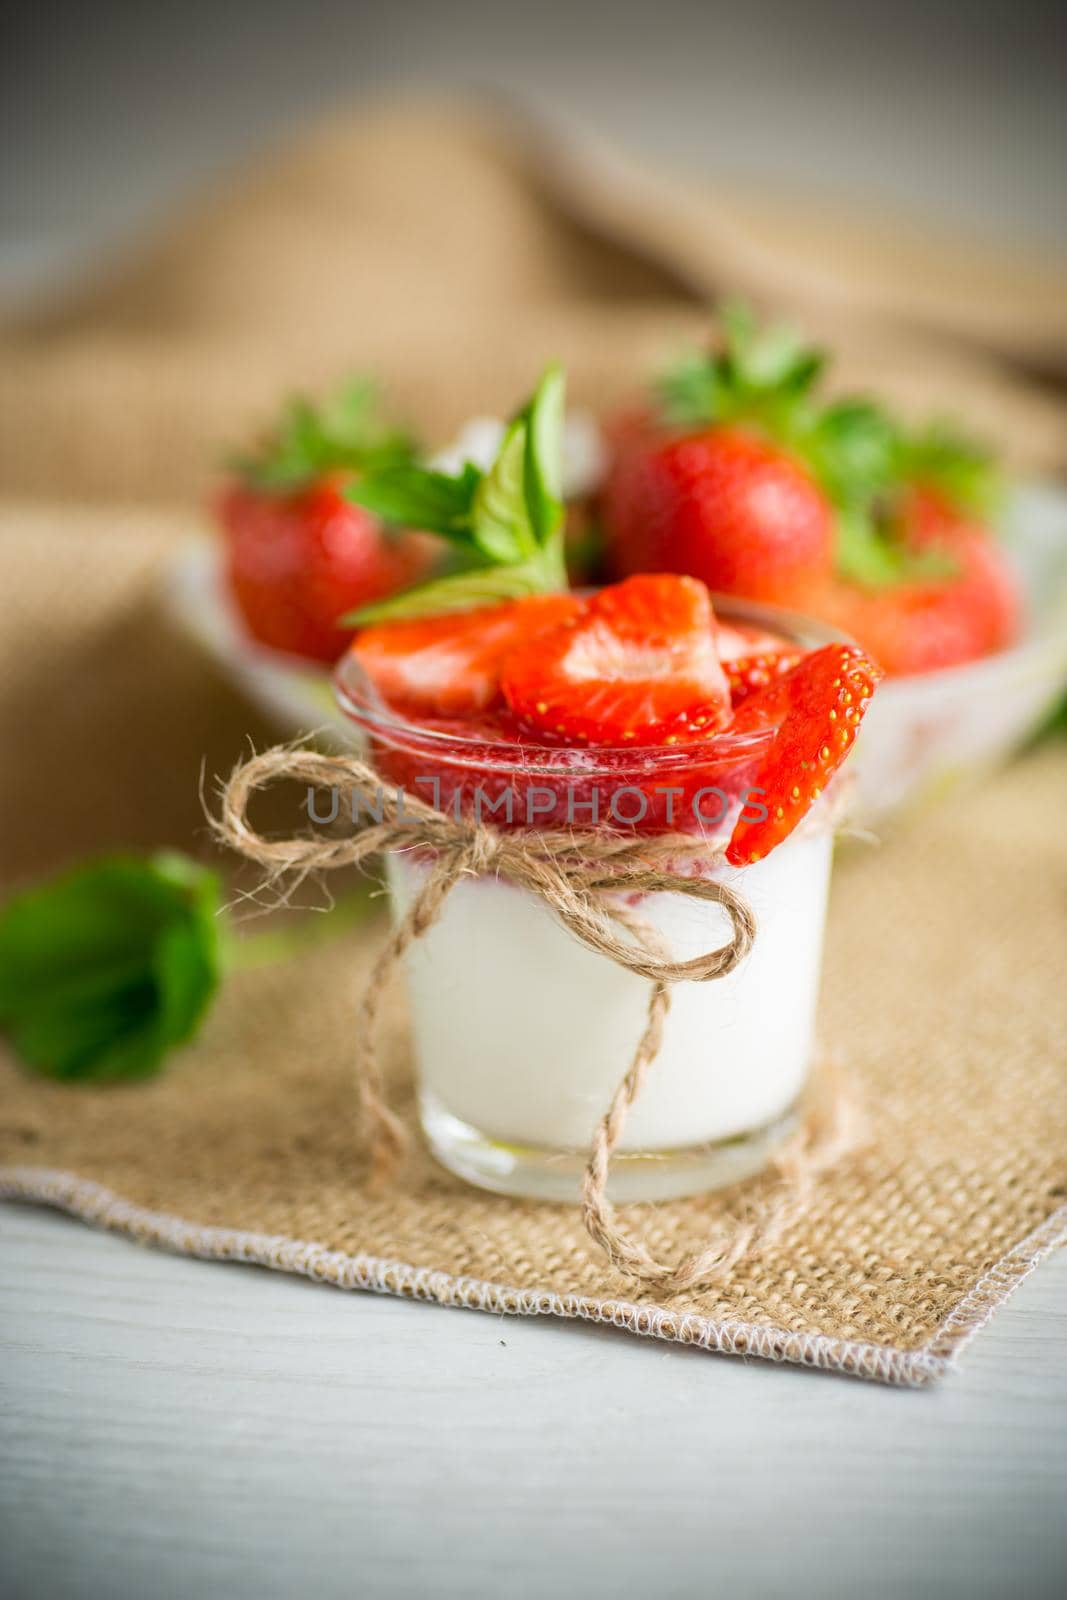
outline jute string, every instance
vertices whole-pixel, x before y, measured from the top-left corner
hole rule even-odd
[[[610,1160],[659,1051],[674,983],[724,978],[746,958],[756,936],[756,921],[745,899],[728,885],[681,870],[698,861],[704,870],[722,862],[704,840],[677,833],[654,836],[551,830],[509,833],[472,819],[445,814],[414,795],[388,794],[377,771],[361,760],[281,746],[254,756],[236,768],[222,787],[220,813],[210,819],[215,832],[228,845],[266,870],[269,884],[362,863],[384,850],[418,847],[432,855],[430,873],[375,961],[360,1002],[355,1067],[361,1110],[369,1131],[373,1176],[379,1183],[395,1173],[406,1153],[408,1133],[387,1103],[378,1049],[381,997],[410,945],[436,922],[454,885],[465,876],[497,875],[539,897],[560,922],[588,948],[652,983],[647,1016],[634,1056],[594,1134],[582,1185],[582,1218],[589,1233],[619,1271],[669,1294],[707,1284],[725,1274],[759,1243],[771,1242],[801,1210],[817,1175],[855,1143],[855,1117],[839,1084],[811,1109],[803,1126],[781,1149],[773,1164],[781,1183],[774,1200],[701,1250],[672,1265],[655,1259],[644,1243],[621,1225],[606,1194]],[[280,780],[345,791],[352,800],[353,833],[340,837],[320,833],[275,840],[258,833],[247,817],[254,794]],[[730,937],[723,946],[679,963],[623,897],[666,891],[721,904],[730,922]]]

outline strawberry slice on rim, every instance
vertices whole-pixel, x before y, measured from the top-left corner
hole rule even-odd
[[[715,621],[707,588],[696,579],[673,575],[640,575],[596,593],[576,615],[509,655],[502,674],[503,695],[515,717],[542,738],[610,747],[625,744],[656,745],[706,738],[729,720],[731,712],[728,684],[715,647]]]
[[[468,716],[491,708],[499,699],[502,661],[517,647],[532,641],[583,609],[581,601],[567,594],[543,594],[459,613],[449,613],[368,627],[358,634],[350,649],[383,697],[392,707],[439,717]]]
[[[738,867],[761,860],[796,828],[846,757],[882,672],[863,652],[852,646],[832,643],[804,656],[796,666],[743,700],[733,722],[737,732],[777,725],[776,736],[752,784],[767,815],[747,818],[750,807],[755,813],[757,801],[750,801],[737,822],[726,851],[727,860]]]

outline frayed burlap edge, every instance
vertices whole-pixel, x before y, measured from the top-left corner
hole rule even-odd
[[[723,1321],[615,1299],[600,1299],[511,1286],[362,1254],[348,1255],[314,1243],[236,1229],[201,1225],[134,1205],[95,1182],[59,1170],[15,1167],[0,1169],[0,1200],[39,1203],[144,1244],[199,1259],[253,1264],[350,1290],[363,1290],[480,1311],[523,1316],[548,1315],[616,1326],[639,1336],[657,1338],[720,1353],[820,1369],[899,1386],[923,1387],[951,1372],[962,1349],[1043,1258],[1067,1240],[1067,1206],[1063,1206],[1035,1230],[1018,1242],[972,1287],[923,1347],[911,1351],[736,1321]]]

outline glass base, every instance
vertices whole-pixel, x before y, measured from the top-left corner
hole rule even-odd
[[[420,1097],[420,1120],[433,1157],[447,1170],[477,1187],[514,1197],[574,1204],[579,1200],[588,1154],[517,1145],[494,1140],[451,1114],[433,1095],[424,1092]],[[677,1199],[726,1187],[761,1172],[782,1142],[797,1128],[799,1117],[796,1105],[781,1116],[757,1129],[722,1140],[678,1150],[619,1153],[611,1159],[607,1196],[617,1204]]]

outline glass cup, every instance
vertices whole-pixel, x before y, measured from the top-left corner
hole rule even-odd
[[[337,670],[339,703],[364,735],[365,752],[390,790],[398,786],[443,810],[519,830],[603,827],[647,833],[677,831],[706,842],[707,860],[686,861],[683,870],[727,883],[748,901],[758,924],[753,950],[737,968],[719,979],[675,984],[660,1047],[613,1157],[607,1193],[617,1202],[670,1199],[731,1184],[760,1170],[795,1126],[810,1068],[833,840],[825,798],[767,858],[742,869],[725,865],[720,856],[770,743],[770,732],[720,733],[697,745],[614,750],[522,745],[481,737],[461,725],[420,724],[389,709],[351,654]],[[535,894],[496,876],[465,877],[452,888],[439,918],[405,955],[423,1132],[435,1157],[446,1169],[483,1188],[532,1199],[575,1201],[593,1134],[630,1062],[647,1018],[649,982],[580,944]],[[658,891],[630,898],[630,909],[651,926],[677,961],[726,945],[732,926],[721,904]],[[839,637],[821,625],[766,608],[720,598],[715,609],[723,620],[755,625],[807,650]],[[394,906],[401,915],[425,882],[431,863],[423,847],[389,855],[388,872]]]

